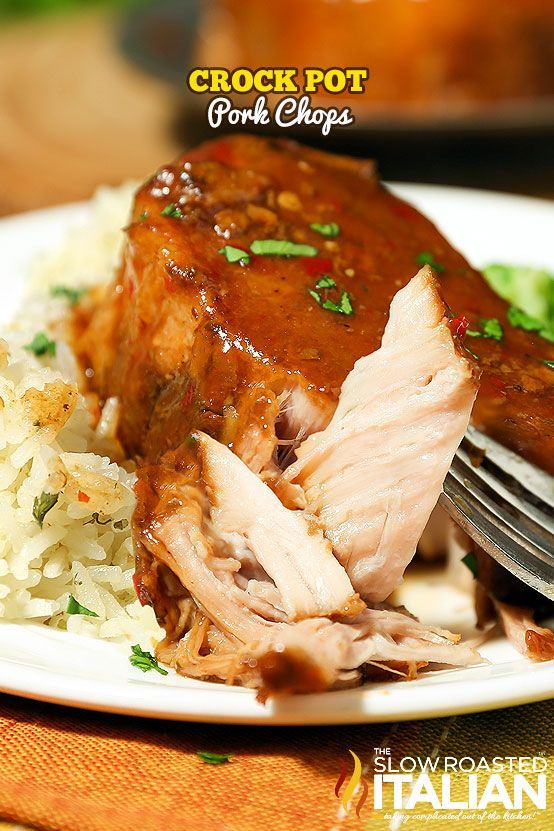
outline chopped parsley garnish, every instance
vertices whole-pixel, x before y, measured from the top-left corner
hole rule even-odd
[[[141,649],[140,645],[136,644],[131,647],[131,654],[129,658],[130,663],[135,667],[139,669],[143,672],[147,672],[151,670],[155,670],[160,674],[165,676],[169,673],[160,666],[155,658],[152,654]]]
[[[484,337],[496,340],[501,341],[504,335],[504,330],[498,319],[494,318],[484,319],[481,323],[482,331]]]
[[[502,326],[497,318],[490,318],[480,320],[480,330],[478,331],[467,329],[466,334],[471,337],[493,339],[497,341],[501,341],[504,335],[504,331]]]
[[[310,228],[323,236],[333,238],[338,236],[340,232],[340,227],[337,223],[333,222],[324,224],[315,222],[315,223],[310,224]]]
[[[439,273],[445,272],[445,266],[440,263],[436,261],[434,256],[431,252],[425,251],[419,253],[415,258],[415,263],[421,266],[428,265],[434,270]]]
[[[327,275],[324,275],[316,284],[316,288],[332,288],[336,287],[336,283],[334,279]]]
[[[286,240],[278,240],[267,239],[263,240],[254,240],[249,248],[254,254],[259,255],[279,256],[288,257],[311,257],[316,256],[318,252],[315,247],[307,244],[301,244]]]
[[[308,292],[313,299],[324,309],[349,316],[354,313],[352,301],[348,292],[344,290],[341,291],[339,302],[334,301],[329,298],[323,299],[321,295],[313,289],[308,288]],[[321,289],[333,289],[337,288],[336,281],[328,275],[323,275],[316,283],[316,288]]]
[[[229,762],[232,754],[221,754],[204,751],[197,751],[197,756],[205,763],[213,765],[217,765]]]
[[[181,219],[183,218],[183,214],[180,207],[174,203],[170,203],[161,211],[161,215],[173,218]]]
[[[226,244],[223,248],[219,249],[218,253],[223,254],[229,263],[234,263],[238,262],[242,265],[247,265],[250,261],[250,254],[243,250]]]
[[[350,296],[347,291],[342,290],[339,302],[337,303],[327,298],[322,304],[322,308],[335,312],[349,316],[353,314],[354,311]]]
[[[52,340],[43,332],[38,332],[31,342],[23,346],[23,348],[34,353],[37,356],[42,356],[46,354],[52,356],[56,356],[56,342]]]
[[[143,211],[142,211],[139,217],[139,221],[144,221],[148,218],[149,214],[150,213],[146,210],[145,210]]]
[[[78,614],[82,615],[96,617],[100,617],[97,613],[89,609],[82,605],[76,600],[74,596],[70,594],[67,605],[67,614],[71,615]]]
[[[507,313],[507,318],[509,322],[513,327],[522,329],[526,331],[537,332],[539,336],[551,342],[554,342],[554,323],[547,324],[537,318],[532,316],[515,306],[510,306]]]
[[[469,552],[463,557],[461,561],[471,572],[475,579],[478,575],[478,564],[476,556],[473,552]]]
[[[87,288],[73,288],[60,285],[50,287],[50,296],[63,298],[67,300],[71,306],[74,306],[87,291]]]
[[[57,502],[59,497],[59,493],[53,494],[42,492],[40,497],[35,497],[34,501],[32,514],[34,519],[38,522],[42,529],[45,516],[54,506]]]
[[[543,363],[545,365],[549,368],[553,370],[554,370],[554,361],[548,360],[544,360]]]

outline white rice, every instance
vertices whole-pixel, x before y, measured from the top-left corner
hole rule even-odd
[[[112,440],[119,403],[110,398],[95,430],[84,400],[75,386],[80,373],[69,345],[60,340],[57,322],[67,311],[67,300],[50,298],[49,286],[84,287],[110,280],[121,253],[122,228],[127,218],[133,185],[125,185],[118,189],[102,188],[94,199],[91,221],[71,232],[60,249],[42,258],[31,274],[32,293],[16,321],[3,333],[5,340],[0,341],[0,617],[14,621],[29,620],[77,633],[123,643],[139,643],[148,650],[164,635],[150,607],[141,607],[133,585],[134,557],[131,535],[131,519],[134,503],[132,464],[118,465],[105,454],[117,448]],[[56,339],[56,356],[37,356],[23,348],[40,331]],[[57,495],[56,503],[44,516],[41,528],[38,501],[44,493]],[[70,595],[98,617],[66,612]]]

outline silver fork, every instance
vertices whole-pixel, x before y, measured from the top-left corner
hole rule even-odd
[[[550,599],[554,600],[554,478],[470,426],[456,454],[444,484],[439,503],[473,540],[491,556],[521,580]]]

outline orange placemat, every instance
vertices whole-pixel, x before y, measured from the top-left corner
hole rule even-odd
[[[382,812],[373,812],[370,797],[358,818],[352,809],[346,816],[334,791],[341,765],[350,748],[364,761],[369,760],[375,746],[390,746],[397,757],[407,754],[500,755],[547,755],[554,777],[554,701],[485,714],[408,723],[320,728],[278,728],[174,723],[90,713],[3,696],[0,700],[0,817],[47,831],[220,831],[296,831],[349,831],[362,828],[379,830],[393,827]],[[552,813],[540,812],[533,823],[510,821],[510,829],[553,830]],[[230,762],[216,766],[206,765],[197,755],[198,749],[232,754]],[[452,826],[440,821],[409,827],[475,829],[476,823],[462,819]],[[500,828],[497,823],[480,822],[479,828]],[[554,800],[551,781],[549,799]]]

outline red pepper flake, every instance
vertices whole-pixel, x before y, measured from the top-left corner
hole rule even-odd
[[[316,257],[311,258],[307,257],[305,258],[301,258],[306,272],[313,278],[332,272],[333,268],[333,262],[330,258]]]
[[[187,384],[183,398],[181,400],[181,406],[186,409],[188,407],[194,402],[195,396],[195,391],[194,386],[190,380]]]
[[[460,315],[460,316],[449,319],[449,327],[453,335],[463,339],[469,326],[469,322],[465,315]]]
[[[78,493],[78,501],[81,502],[88,503],[90,500],[90,496],[83,492],[83,491],[79,490]]]
[[[132,579],[135,590],[141,606],[150,605],[150,599],[147,591],[136,572],[133,575]]]

